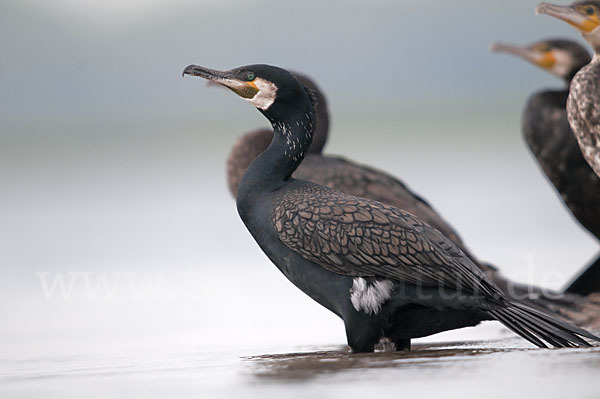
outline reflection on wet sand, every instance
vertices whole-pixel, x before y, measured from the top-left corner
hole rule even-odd
[[[310,379],[328,374],[333,374],[350,370],[367,369],[425,368],[436,368],[441,367],[449,362],[464,362],[475,357],[503,352],[531,351],[537,349],[527,347],[519,348],[519,342],[512,339],[485,342],[416,344],[411,351],[403,352],[388,352],[378,351],[374,353],[354,354],[345,346],[327,350],[310,352],[253,356],[242,359],[251,365],[247,370],[252,376],[263,379],[289,380],[294,381]]]

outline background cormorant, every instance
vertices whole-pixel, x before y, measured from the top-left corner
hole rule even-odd
[[[497,43],[492,46],[492,51],[509,53],[518,56],[564,80],[567,87],[561,90],[546,90],[534,93],[529,99],[523,114],[523,134],[528,145],[543,171],[559,193],[564,203],[583,227],[600,240],[600,180],[584,158],[569,124],[567,116],[567,101],[571,81],[577,72],[590,62],[591,58],[587,50],[582,46],[574,41],[559,39],[548,39],[524,46],[520,46]],[[600,291],[600,257],[567,287],[566,291],[583,295]]]
[[[344,320],[348,342],[354,352],[372,351],[381,338],[389,338],[399,348],[410,348],[410,339],[447,330],[476,325],[481,321],[495,319],[537,346],[589,346],[582,337],[596,340],[600,339],[587,332],[507,299],[460,249],[438,231],[410,214],[379,202],[351,196],[317,184],[292,178],[292,174],[305,157],[314,132],[314,98],[294,76],[280,68],[264,65],[252,65],[221,72],[190,64],[183,73],[201,77],[224,85],[254,105],[272,124],[274,132],[273,142],[249,167],[238,188],[237,205],[241,218],[261,248],[286,277],[308,295]]]
[[[569,122],[585,158],[598,176],[600,176],[600,0],[585,0],[575,2],[567,6],[559,6],[546,3],[542,3],[536,8],[536,12],[550,15],[560,19],[570,24],[579,30],[584,38],[592,47],[595,54],[591,62],[580,70],[572,80],[570,93],[567,104]]]

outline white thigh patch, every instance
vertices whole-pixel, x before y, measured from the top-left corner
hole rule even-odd
[[[382,304],[386,302],[391,296],[394,286],[393,282],[388,280],[379,280],[369,284],[364,278],[358,277],[360,278],[354,278],[352,287],[350,290],[350,297],[353,307],[358,311],[363,311],[368,314],[377,314],[381,309]]]

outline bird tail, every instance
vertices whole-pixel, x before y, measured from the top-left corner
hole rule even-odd
[[[600,338],[581,328],[568,324],[542,312],[519,303],[510,302],[505,306],[492,309],[487,311],[490,315],[514,332],[538,347],[547,348],[547,344],[557,348],[568,347],[593,346],[583,338],[600,342]]]
[[[484,264],[487,268],[493,271],[485,273],[511,302],[515,302],[562,319],[574,324],[580,325],[583,319],[575,317],[586,306],[590,303],[590,299],[580,295],[568,292],[561,293],[549,291],[533,285],[520,284],[505,278],[498,272],[496,268],[488,264]],[[600,257],[598,263],[600,266]]]

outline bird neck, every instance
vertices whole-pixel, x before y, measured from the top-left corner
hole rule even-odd
[[[598,27],[589,33],[582,33],[582,35],[587,42],[591,45],[594,51],[594,55],[592,63],[596,63],[600,62],[600,27]]]
[[[265,151],[251,163],[243,177],[238,190],[238,202],[242,199],[260,195],[261,193],[274,191],[285,185],[304,158],[313,138],[315,127],[315,115],[311,105],[306,105],[284,118],[270,119],[274,132],[272,142]]]

